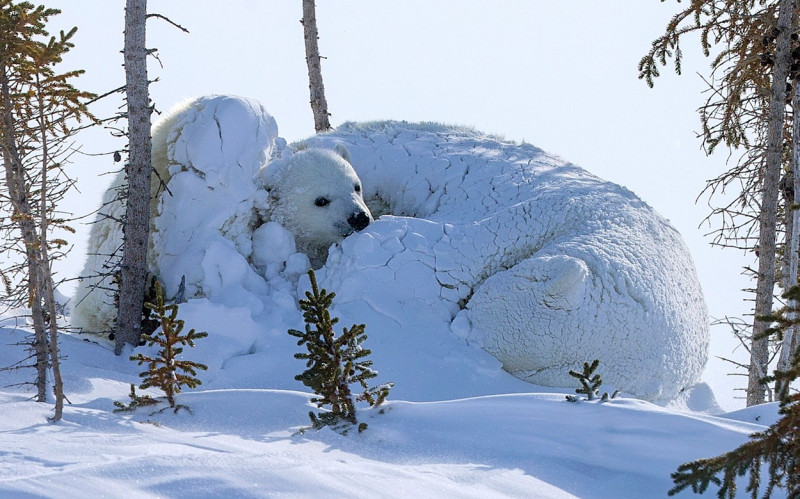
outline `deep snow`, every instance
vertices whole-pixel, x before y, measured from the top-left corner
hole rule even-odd
[[[516,144],[466,128],[427,123],[383,122],[344,125],[337,130],[289,147],[278,135],[275,120],[258,101],[220,94],[182,103],[155,124],[153,167],[168,184],[163,189],[154,184],[151,272],[165,284],[166,296],[176,296],[185,283],[185,297],[204,297],[217,304],[246,307],[257,321],[297,309],[283,306],[287,296],[294,302],[301,250],[319,267],[320,283],[338,292],[337,311],[347,320],[377,324],[389,351],[423,343],[430,336],[468,345],[489,351],[511,375],[532,383],[558,387],[570,383],[569,368],[598,357],[605,365],[606,381],[644,400],[669,401],[698,382],[706,361],[709,339],[707,310],[690,254],[677,231],[633,193],[528,144]],[[89,257],[75,299],[72,325],[94,332],[111,330],[113,321],[98,324],[92,317],[115,317],[113,291],[95,289],[93,276],[107,272],[103,257],[122,245],[122,228],[103,212],[121,213],[121,200],[103,208],[91,229]],[[330,244],[353,230],[347,221],[354,209],[364,210],[364,197],[381,219],[332,248]],[[308,147],[349,148],[359,179],[347,164],[346,173],[321,162],[328,156]],[[291,234],[282,234],[273,223],[254,231],[264,220],[281,222]],[[323,198],[331,202],[320,207],[314,201]],[[325,256],[316,255],[322,240]]]
[[[62,335],[63,369],[69,400],[62,423],[48,423],[52,405],[32,402],[29,394],[8,386],[0,389],[0,496],[5,497],[262,497],[558,497],[617,498],[665,497],[671,485],[669,475],[682,462],[731,450],[775,418],[774,404],[719,417],[664,408],[633,399],[616,399],[603,404],[592,402],[568,403],[560,393],[525,384],[487,365],[488,382],[481,373],[459,381],[458,375],[474,365],[459,352],[451,352],[448,344],[426,344],[426,355],[441,359],[441,372],[419,372],[406,352],[385,353],[376,363],[380,381],[389,381],[380,361],[390,356],[407,359],[384,410],[362,410],[358,416],[370,426],[361,435],[354,431],[344,437],[328,429],[296,435],[296,430],[309,424],[307,413],[314,408],[304,387],[290,378],[303,370],[303,363],[291,357],[298,348],[286,333],[260,326],[270,337],[270,352],[239,352],[229,339],[258,327],[243,316],[220,317],[222,310],[201,300],[180,308],[188,327],[202,326],[216,333],[198,342],[190,357],[209,363],[210,371],[201,375],[205,385],[178,395],[177,402],[188,405],[193,412],[151,414],[146,408],[131,414],[112,413],[113,401],[128,402],[129,383],[138,383],[139,367],[125,356],[115,357],[108,347],[85,341],[76,336]],[[23,333],[8,319],[0,330],[0,363],[7,366],[23,356],[22,348],[9,345],[22,339]],[[436,385],[431,401],[419,402],[403,395]],[[3,373],[4,385],[30,379],[30,372]],[[364,345],[379,353],[381,347],[369,338]],[[272,379],[275,372],[284,372],[282,381]],[[494,388],[496,395],[477,396]]]

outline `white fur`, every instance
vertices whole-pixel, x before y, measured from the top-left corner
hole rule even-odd
[[[372,216],[363,199],[360,180],[349,162],[349,154],[343,146],[337,145],[333,151],[324,149],[301,149],[284,162],[277,162],[263,171],[262,179],[270,193],[270,202],[267,216],[272,220],[293,231],[299,251],[308,255],[314,267],[320,267],[326,260],[328,247],[354,232],[355,228],[347,222],[350,217],[363,213],[371,223]],[[320,207],[315,203],[320,199],[325,199],[328,203]]]
[[[337,311],[342,322],[381,323],[385,316],[400,324],[399,331],[439,331],[449,324],[453,332],[495,356],[512,375],[535,384],[566,387],[576,385],[568,371],[599,358],[605,384],[649,400],[669,400],[698,381],[707,358],[709,337],[707,312],[690,254],[676,230],[634,194],[530,145],[513,143],[472,130],[427,123],[378,122],[341,125],[335,132],[308,139],[320,148],[343,142],[348,147],[360,178],[370,186],[365,198],[391,213],[331,251],[324,273],[317,274],[320,286],[337,291]]]
[[[287,148],[274,166],[270,163],[278,140],[275,121],[258,102],[231,96],[208,96],[185,101],[163,116],[153,127],[152,163],[155,173],[151,186],[151,235],[148,262],[149,271],[163,281],[167,296],[174,295],[184,280],[187,298],[194,296],[221,297],[223,291],[238,287],[251,291],[264,292],[266,286],[258,272],[264,272],[263,251],[254,251],[252,235],[256,227],[271,220],[281,223],[295,239],[299,250],[308,252],[313,264],[322,265],[329,246],[354,231],[347,219],[361,212],[359,223],[373,220],[356,188],[361,183],[349,163],[349,153],[340,145],[332,151],[310,149],[291,154]],[[116,285],[108,275],[108,256],[118,252],[123,240],[119,222],[126,210],[116,193],[126,182],[124,172],[117,175],[104,197],[104,204],[91,228],[88,255],[71,307],[72,325],[85,331],[97,332],[113,330],[116,319],[114,297]],[[315,206],[315,200],[323,196],[330,201],[326,206]],[[258,265],[253,265],[252,255],[258,255]],[[296,262],[302,260],[291,256],[287,259]]]
[[[114,328],[116,320],[115,291],[118,287],[115,277],[110,273],[120,258],[123,239],[122,226],[117,222],[125,217],[124,191],[126,184],[126,176],[124,171],[119,171],[102,197],[102,204],[91,227],[86,260],[70,304],[72,325],[84,331],[95,332],[109,331]],[[167,153],[167,136],[174,121],[192,105],[192,101],[185,101],[163,116],[152,128],[152,149],[151,160],[155,173],[151,178],[151,222],[157,215],[158,193],[169,180]],[[152,255],[152,245],[148,251]]]

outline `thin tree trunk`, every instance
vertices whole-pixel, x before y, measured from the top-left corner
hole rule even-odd
[[[52,273],[48,248],[48,232],[49,228],[48,211],[48,168],[50,163],[48,133],[45,115],[46,111],[42,97],[42,87],[39,73],[36,77],[38,91],[39,130],[42,150],[40,216],[39,238],[40,244],[40,257],[38,290],[42,293],[44,310],[49,318],[49,355],[53,373],[53,392],[55,400],[54,415],[50,420],[57,421],[62,419],[64,395],[60,366],[58,343],[58,333],[57,316]]]
[[[13,154],[4,148],[3,158],[8,188],[16,220],[21,233],[25,250],[25,259],[28,270],[28,305],[30,306],[34,329],[33,349],[35,353],[37,374],[35,383],[37,390],[36,401],[45,403],[47,390],[48,345],[39,286],[40,279],[38,267],[40,263],[38,259],[36,229],[24,191],[20,190],[18,175],[22,174],[21,167]]]
[[[769,358],[768,339],[763,334],[771,323],[760,318],[771,313],[775,280],[776,240],[778,200],[779,186],[782,164],[783,128],[785,117],[786,84],[791,58],[790,48],[791,20],[793,12],[793,0],[781,0],[779,7],[778,28],[779,32],[776,41],[776,52],[770,100],[768,120],[767,149],[763,175],[761,210],[759,217],[759,260],[751,357],[748,379],[747,407],[765,402],[765,392],[767,387],[762,380],[767,375]]]
[[[798,251],[800,247],[800,202],[800,111],[800,81],[796,77],[793,81],[794,89],[792,104],[793,113],[792,154],[792,196],[787,201],[787,246],[785,252],[788,262],[784,287],[785,291],[798,284]],[[785,372],[790,368],[796,331],[797,310],[798,304],[797,300],[792,299],[788,304],[788,318],[790,325],[784,334],[777,366],[777,370]],[[781,396],[787,387],[776,381],[775,393]],[[797,31],[797,17],[795,14],[792,18],[791,32]]]
[[[129,142],[129,161],[126,166],[128,185],[126,208],[117,329],[115,337],[115,353],[119,356],[125,344],[138,345],[141,335],[141,323],[147,273],[146,260],[149,233],[151,160],[150,114],[146,56],[146,0],[126,0],[124,58],[125,68]]]
[[[792,154],[794,178],[793,186],[794,198],[793,205],[794,227],[796,235],[800,230],[800,110],[800,76],[795,72],[794,85],[793,108],[793,149]],[[789,368],[794,355],[800,351],[800,333],[795,325],[784,339],[782,347],[782,357],[779,361],[779,368],[785,370]],[[794,0],[792,22],[792,33],[797,33],[800,26],[800,19],[797,12],[798,2]],[[798,241],[791,252],[797,262],[800,257],[800,234],[797,234]],[[792,284],[798,284],[798,277],[796,272]],[[794,309],[800,308],[800,303],[794,302]],[[793,318],[798,319],[796,312]]]
[[[6,180],[9,196],[13,209],[13,218],[20,230],[25,250],[26,265],[28,269],[28,300],[34,327],[34,340],[33,344],[36,360],[37,374],[36,378],[37,402],[46,402],[48,355],[47,338],[39,286],[39,272],[38,250],[39,242],[25,184],[24,171],[14,138],[15,134],[9,85],[5,62],[0,65],[0,98],[2,98],[3,120],[3,131],[0,136],[4,138],[2,146]]]
[[[47,301],[47,311],[51,319],[49,325],[50,340],[49,344],[50,350],[50,356],[53,373],[53,392],[55,400],[54,413],[51,421],[58,421],[62,419],[63,407],[65,398],[63,384],[63,380],[61,375],[58,342],[58,328],[56,320],[56,304],[54,298]],[[53,298],[54,292],[52,274],[48,267],[45,283],[45,293]]]
[[[303,18],[301,22],[304,28],[305,47],[309,78],[310,102],[314,118],[316,133],[323,132],[331,129],[327,104],[322,76],[318,43],[318,34],[315,11],[315,0],[303,0]]]

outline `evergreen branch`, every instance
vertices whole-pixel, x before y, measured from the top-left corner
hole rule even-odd
[[[182,385],[194,388],[202,384],[201,380],[196,378],[197,370],[208,370],[207,366],[197,362],[177,358],[183,351],[183,345],[194,346],[194,340],[208,336],[206,332],[196,332],[193,328],[186,335],[181,335],[184,325],[184,320],[177,319],[178,311],[178,304],[165,305],[161,283],[156,280],[154,301],[145,303],[146,307],[154,312],[161,326],[161,333],[143,334],[148,345],[161,347],[157,357],[150,357],[140,353],[129,358],[141,365],[147,362],[148,370],[139,374],[144,379],[140,385],[141,388],[158,387],[164,392],[171,408],[175,408],[174,394],[180,393]]]
[[[127,405],[126,405],[118,401],[114,401],[113,405],[117,408],[112,411],[116,413],[123,412],[132,412],[141,407],[150,406],[158,404],[158,401],[147,395],[140,396],[135,393],[135,385],[131,383],[129,396],[132,401]]]
[[[571,370],[567,373],[580,381],[582,387],[575,390],[576,393],[585,395],[587,400],[591,401],[597,399],[599,394],[599,388],[602,384],[602,380],[599,374],[595,373],[595,371],[599,365],[599,359],[595,359],[591,364],[584,362],[583,372],[581,373]],[[618,389],[611,395],[604,393],[600,398],[602,403],[612,398],[615,398],[619,393]],[[571,402],[577,402],[581,400],[580,398],[572,395],[567,395],[566,399]]]
[[[313,428],[318,429],[324,426],[329,426],[343,433],[341,423],[357,424],[359,432],[366,428],[366,423],[358,424],[353,395],[350,386],[357,383],[365,390],[355,397],[355,402],[367,401],[370,406],[380,405],[386,398],[393,383],[388,383],[370,389],[365,381],[377,376],[377,372],[371,369],[372,361],[365,358],[372,352],[361,345],[367,338],[364,324],[344,328],[340,336],[335,336],[333,326],[338,322],[338,318],[331,318],[329,310],[335,293],[329,293],[324,289],[319,289],[314,272],[310,269],[309,274],[312,290],[306,293],[306,300],[298,300],[306,323],[304,332],[292,328],[287,332],[298,339],[298,346],[305,345],[307,352],[295,353],[295,358],[306,361],[307,369],[294,377],[313,390],[316,396],[310,400],[320,409],[330,405],[330,411],[318,414],[310,413]]]
[[[716,457],[696,460],[682,465],[671,475],[675,486],[668,492],[671,496],[687,488],[697,493],[704,493],[711,484],[720,487],[717,496],[721,498],[733,498],[737,490],[736,478],[749,475],[746,490],[752,498],[758,497],[760,487],[764,486],[763,497],[769,497],[776,488],[785,489],[787,497],[800,497],[800,393],[789,393],[790,384],[800,378],[800,350],[794,352],[789,370],[775,372],[767,381],[778,381],[781,388],[777,393],[780,403],[779,413],[782,417],[764,431],[751,435],[750,441],[731,451]],[[787,308],[773,316],[779,324],[772,332],[778,332],[792,323],[786,317]],[[791,286],[785,295],[794,296],[800,292],[800,286]],[[768,475],[764,485],[761,474],[763,464],[767,464]]]

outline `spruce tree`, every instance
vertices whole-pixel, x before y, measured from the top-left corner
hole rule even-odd
[[[766,489],[762,497],[770,497],[776,487],[784,489],[787,497],[800,497],[800,393],[795,392],[781,399],[779,413],[782,417],[765,431],[753,434],[748,442],[731,451],[716,457],[701,459],[681,465],[671,476],[676,486],[668,492],[673,495],[689,487],[696,493],[704,493],[711,483],[719,487],[718,498],[734,498],[737,491],[736,478],[749,474],[746,490],[753,499],[759,496],[759,489],[762,485],[762,465],[767,463]],[[800,378],[800,356],[795,355],[791,369],[776,376],[784,381],[789,382]]]
[[[703,55],[712,57],[707,101],[700,109],[703,146],[710,155],[722,143],[733,152],[743,151],[740,161],[727,171],[708,182],[703,192],[713,197],[717,194],[729,194],[732,188],[741,190],[733,198],[726,196],[723,206],[714,208],[708,218],[717,217],[720,222],[712,244],[752,251],[758,259],[758,269],[746,269],[756,280],[753,320],[750,330],[747,406],[765,402],[768,388],[763,382],[769,371],[770,347],[763,332],[771,325],[762,319],[771,313],[776,284],[789,288],[794,282],[780,283],[777,256],[789,257],[789,252],[781,249],[781,232],[791,232],[791,225],[779,217],[780,212],[789,213],[794,202],[788,197],[780,201],[781,175],[792,169],[784,135],[790,119],[787,104],[787,91],[797,84],[797,66],[791,55],[797,51],[797,8],[795,0],[692,0],[670,20],[663,36],[654,40],[651,48],[639,64],[640,77],[652,86],[661,66],[672,58],[677,73],[681,74],[683,55],[681,41],[690,33],[697,34]]]
[[[177,319],[178,309],[178,304],[165,305],[161,283],[155,282],[155,303],[146,302],[146,307],[152,310],[160,324],[162,330],[143,335],[149,347],[157,344],[161,349],[155,358],[140,353],[129,358],[140,365],[148,363],[148,370],[139,374],[144,379],[139,388],[157,387],[163,391],[171,407],[176,411],[181,408],[189,409],[181,405],[176,407],[174,396],[181,391],[182,385],[193,389],[203,383],[196,376],[198,370],[208,370],[206,365],[196,362],[179,358],[184,345],[194,347],[194,341],[207,336],[206,332],[195,332],[194,328],[185,334],[181,334],[184,327],[184,320]]]
[[[86,118],[92,118],[85,105],[91,94],[79,91],[70,82],[83,71],[59,73],[54,69],[73,45],[71,40],[77,28],[51,36],[45,28],[50,17],[59,14],[59,10],[24,2],[2,1],[0,5],[0,155],[5,175],[0,191],[0,209],[7,214],[0,218],[1,252],[21,255],[22,263],[15,263],[4,269],[3,278],[7,292],[6,303],[11,306],[24,306],[30,309],[34,332],[32,342],[37,371],[37,400],[43,402],[46,398],[47,368],[52,367],[55,402],[54,421],[61,418],[64,397],[59,366],[57,312],[54,294],[53,260],[62,254],[61,249],[68,242],[52,235],[54,229],[74,232],[57,206],[74,183],[65,173],[63,161],[70,153],[75,123]]]
[[[343,334],[336,337],[333,329],[339,318],[331,318],[329,310],[335,294],[319,289],[314,271],[310,269],[308,273],[313,290],[306,292],[306,300],[298,300],[306,323],[305,332],[291,329],[287,333],[300,339],[297,344],[306,346],[307,353],[296,353],[294,357],[306,361],[307,370],[294,377],[318,395],[310,400],[320,408],[330,406],[329,411],[309,415],[314,429],[330,426],[345,433],[347,424],[358,425],[358,432],[362,431],[368,426],[357,421],[355,404],[350,385],[358,383],[364,390],[355,397],[355,402],[365,401],[371,406],[378,406],[386,399],[393,384],[389,383],[370,388],[366,381],[378,375],[371,367],[372,361],[365,358],[371,354],[370,350],[363,348],[362,344],[367,338],[364,324],[343,328]]]
[[[579,372],[572,370],[569,371],[569,375],[579,380],[582,386],[574,391],[578,394],[586,395],[586,400],[597,400],[599,393],[599,388],[602,384],[602,379],[599,373],[594,373],[599,365],[599,359],[596,359],[590,364],[584,361],[583,372]],[[601,402],[605,402],[611,398],[615,398],[619,393],[618,389],[611,396],[605,391],[600,398]],[[581,398],[571,395],[567,395],[566,399],[571,402],[578,402]]]

